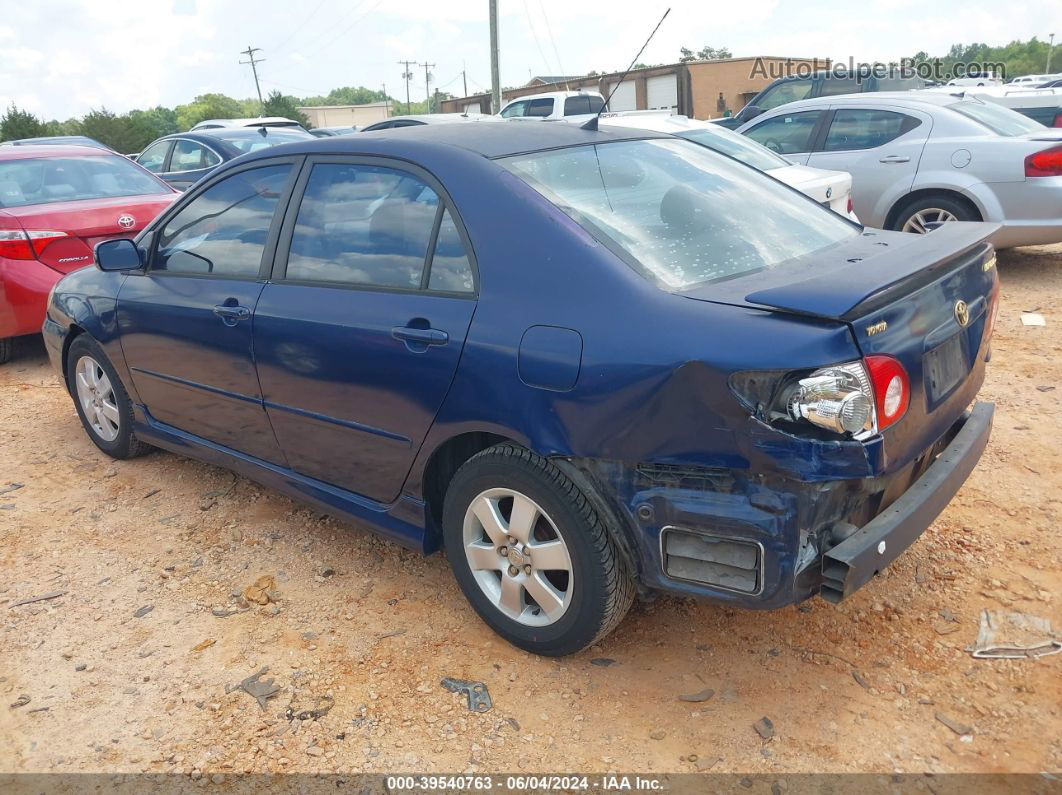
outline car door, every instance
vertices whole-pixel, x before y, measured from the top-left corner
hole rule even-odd
[[[887,211],[899,197],[909,192],[914,181],[922,151],[929,136],[933,119],[927,114],[916,111],[844,106],[833,106],[825,125],[825,134],[807,162],[810,167],[849,172],[853,177],[852,197],[854,213],[866,224],[879,227],[884,224]]]
[[[279,229],[279,219],[298,166],[295,158],[254,163],[225,175],[196,192],[156,226],[146,270],[126,278],[119,293],[117,319],[123,351],[137,392],[151,419],[194,436],[270,462],[284,463],[264,409],[253,360],[251,317],[270,267]]]
[[[197,182],[222,162],[222,158],[209,147],[199,142],[186,139],[176,139],[165,171],[158,175],[179,190],[185,190]]]
[[[290,467],[299,473],[384,503],[394,501],[453,379],[476,304],[474,260],[460,220],[441,186],[428,174],[408,164],[381,158],[319,158],[308,160],[295,191],[281,237],[273,280],[265,286],[254,315],[254,347],[266,410]]]
[[[787,113],[781,112],[766,118],[758,119],[748,128],[743,130],[744,134],[794,163],[806,165],[826,111],[821,109]]]

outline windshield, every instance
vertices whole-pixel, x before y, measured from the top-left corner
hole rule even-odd
[[[1015,111],[989,102],[969,101],[962,101],[946,106],[951,109],[979,123],[998,135],[1010,137],[1045,129],[1044,125]]]
[[[0,207],[11,207],[79,200],[138,195],[171,193],[169,188],[126,158],[116,155],[35,158],[0,161]]]
[[[298,141],[303,141],[313,137],[308,134],[300,132],[285,132],[281,129],[271,128],[266,135],[256,132],[250,135],[245,131],[241,131],[227,135],[219,132],[214,132],[210,134],[220,139],[239,149],[241,153],[247,153],[287,143]]]
[[[518,155],[499,161],[648,277],[669,289],[682,289],[695,284],[732,277],[767,268],[831,247],[860,234],[860,228],[763,174],[701,146],[673,138],[614,142]]]
[[[717,130],[704,128],[683,131],[674,133],[679,136],[732,157],[752,167],[765,171],[791,165],[791,163],[765,147],[746,137],[723,128]]]

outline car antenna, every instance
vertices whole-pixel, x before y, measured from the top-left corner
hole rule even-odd
[[[608,96],[595,116],[580,126],[581,129],[592,131],[598,131],[598,126],[599,118],[601,114],[606,108],[613,95],[625,78],[634,67],[639,58],[654,36],[670,12],[670,6],[660,19],[650,35],[636,55],[629,66],[622,74],[620,78],[614,85]]]

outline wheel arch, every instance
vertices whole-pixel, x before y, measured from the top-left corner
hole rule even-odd
[[[61,357],[62,372],[64,384],[69,392],[69,381],[68,377],[69,373],[68,360],[70,347],[74,340],[87,332],[84,328],[76,323],[72,323],[69,327],[66,334],[63,339],[63,343]]]
[[[984,220],[985,216],[982,208],[966,194],[955,189],[940,187],[927,187],[912,191],[899,198],[890,209],[886,216],[884,228],[889,229],[893,228],[899,216],[907,206],[922,199],[936,196],[950,199],[962,204],[970,209],[977,215],[979,220]]]

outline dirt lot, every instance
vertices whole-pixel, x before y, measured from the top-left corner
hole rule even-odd
[[[976,661],[968,653],[982,608],[1008,608],[1046,617],[1062,628],[1059,512],[1062,463],[1057,435],[1062,417],[1062,245],[1000,254],[1003,299],[989,379],[982,394],[998,405],[994,438],[978,469],[937,523],[888,572],[837,608],[819,600],[771,613],[744,612],[673,598],[637,605],[615,634],[585,654],[559,661],[534,658],[499,641],[466,606],[442,557],[423,559],[357,528],[326,518],[223,470],[162,452],[129,462],[112,462],[91,445],[37,343],[0,372],[0,771],[185,771],[198,775],[245,771],[671,772],[928,771],[1057,771],[1062,769],[1062,655],[1019,661]],[[438,683],[444,675],[487,682],[495,709],[476,715]],[[267,665],[279,691],[263,711],[248,693],[227,689]],[[264,575],[273,577],[278,601],[238,612],[238,593]],[[752,725],[765,715],[774,723],[774,738],[764,741]],[[1021,310],[1039,310],[1047,327],[1021,325]],[[708,688],[715,694],[700,704],[676,697]],[[57,591],[62,597],[21,606],[16,601]],[[937,717],[971,728],[963,737]]]

